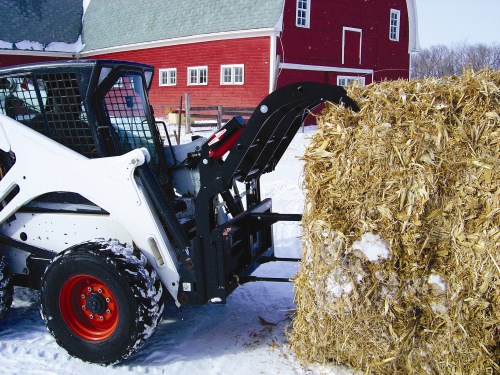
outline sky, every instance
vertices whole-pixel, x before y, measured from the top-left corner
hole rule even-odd
[[[442,44],[449,46],[465,43],[469,44],[484,43],[489,45],[495,43],[500,44],[500,0],[416,0],[419,34],[419,39],[421,48],[427,48],[433,45]]]

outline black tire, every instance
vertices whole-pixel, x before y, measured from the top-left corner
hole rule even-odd
[[[143,255],[121,245],[116,241],[95,241],[78,245],[67,250],[56,257],[47,268],[42,279],[42,285],[40,293],[41,303],[41,312],[49,331],[53,335],[60,346],[67,350],[69,354],[85,361],[104,365],[117,363],[133,354],[155,330],[161,319],[164,305],[163,300],[163,287],[156,273]]]
[[[12,278],[11,274],[7,268],[6,261],[5,263],[5,258],[1,257],[0,260],[0,319],[2,319],[5,315],[12,304],[14,291],[13,287]]]

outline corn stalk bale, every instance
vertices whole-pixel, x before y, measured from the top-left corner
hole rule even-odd
[[[383,374],[405,373],[412,374],[491,374],[500,372],[500,113],[500,72],[484,70],[479,72],[467,71],[461,76],[440,80],[382,82],[365,87],[349,87],[349,95],[361,105],[359,114],[331,104],[318,119],[318,129],[305,153],[305,205],[303,219],[303,263],[295,281],[297,310],[290,339],[292,348],[302,360],[343,363],[368,373]]]

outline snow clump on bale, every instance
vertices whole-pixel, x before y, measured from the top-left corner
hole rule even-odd
[[[300,358],[311,361],[343,363],[353,368],[375,374],[416,373],[433,373],[492,374],[500,371],[500,71],[483,70],[479,72],[467,71],[462,76],[436,80],[383,82],[365,87],[349,87],[349,94],[361,108],[359,114],[338,106],[329,106],[318,119],[318,130],[304,156],[306,200],[303,218],[303,263],[296,280],[297,313],[290,336],[292,348]]]

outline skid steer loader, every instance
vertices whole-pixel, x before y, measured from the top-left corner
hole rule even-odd
[[[340,87],[314,83],[297,83],[278,89],[263,100],[246,124],[241,117],[233,118],[208,139],[200,137],[187,144],[173,146],[160,137],[161,123],[156,122],[148,98],[154,70],[151,66],[120,61],[77,60],[1,68],[0,77],[0,318],[12,304],[14,285],[39,289],[42,317],[55,340],[72,355],[85,361],[103,364],[117,363],[136,351],[154,331],[161,318],[166,297],[170,296],[178,306],[191,304],[222,303],[238,285],[251,281],[285,281],[281,279],[251,276],[261,263],[290,259],[276,258],[273,251],[272,225],[279,221],[301,221],[301,215],[273,213],[271,198],[261,198],[259,179],[262,174],[273,171],[310,109],[325,101],[344,105],[356,111],[357,106]]]

